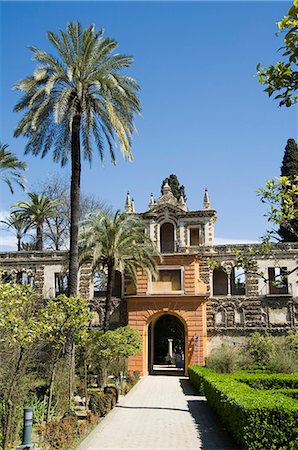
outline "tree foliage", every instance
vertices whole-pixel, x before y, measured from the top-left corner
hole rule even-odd
[[[10,151],[7,144],[0,143],[0,180],[7,184],[12,194],[14,193],[13,184],[17,184],[23,189],[25,189],[25,179],[23,175],[22,171],[26,171],[27,167],[26,163],[19,161],[17,157]]]
[[[116,269],[129,275],[135,281],[138,268],[147,269],[156,278],[156,262],[154,258],[158,253],[156,248],[150,237],[144,233],[144,224],[140,218],[134,215],[117,212],[113,218],[103,211],[99,211],[98,213],[90,215],[86,220],[82,222],[82,230],[80,234],[80,262],[88,261],[92,262],[93,271],[106,271],[107,275],[107,286],[106,305],[104,323],[104,329],[108,331],[112,304],[112,288]]]
[[[17,437],[17,432],[20,422],[24,403],[29,394],[41,386],[45,386],[50,393],[46,397],[42,398],[43,402],[48,401],[48,410],[50,410],[57,363],[64,353],[68,337],[71,334],[76,342],[81,341],[87,332],[91,316],[87,303],[83,299],[63,296],[44,302],[38,299],[30,286],[11,283],[0,283],[0,357],[1,361],[0,374],[0,399],[4,406],[4,413],[2,423],[4,448]]]
[[[60,175],[57,174],[45,180],[39,184],[37,190],[39,194],[46,196],[57,202],[56,206],[58,213],[51,217],[46,218],[44,233],[45,247],[55,250],[63,250],[68,248],[69,240],[71,216],[70,199],[70,182]],[[113,210],[107,203],[94,197],[93,195],[82,193],[80,203],[80,220],[85,219],[87,215],[96,210],[103,210],[109,213]]]
[[[0,221],[9,231],[11,231],[16,234],[17,240],[17,248],[19,252],[22,248],[22,240],[31,225],[29,221],[20,214],[15,212],[11,212],[9,216],[5,219]]]
[[[114,145],[117,140],[124,157],[132,159],[131,145],[132,135],[135,130],[134,117],[141,111],[138,96],[139,87],[135,79],[120,73],[131,66],[133,59],[129,56],[114,52],[119,44],[113,39],[103,37],[103,30],[96,30],[93,25],[83,30],[81,24],[77,22],[67,24],[66,31],[61,31],[59,35],[48,31],[48,37],[57,54],[51,54],[31,46],[33,59],[38,65],[33,74],[18,82],[15,88],[24,94],[15,107],[15,111],[24,113],[15,130],[15,137],[23,135],[28,139],[24,152],[43,157],[52,149],[54,161],[59,162],[64,166],[70,159],[72,164],[71,189],[71,213],[69,275],[69,295],[76,295],[78,284],[78,234],[80,215],[80,190],[81,160],[82,156],[91,163],[95,147],[102,161],[104,157],[104,147],[106,142],[113,163],[115,163]]]
[[[30,227],[34,227],[36,230],[36,250],[43,250],[44,226],[46,220],[59,214],[57,208],[58,202],[52,199],[44,194],[39,195],[37,192],[31,192],[33,193],[28,193],[29,199],[28,201],[21,201],[16,203],[13,207],[13,212],[29,224]]]
[[[297,237],[297,231],[294,225],[298,219],[297,199],[298,197],[298,175],[290,178],[283,176],[266,181],[266,187],[257,191],[262,203],[268,204],[269,210],[266,215],[269,221],[273,224],[274,228],[267,233],[272,236],[277,236],[277,227],[281,226]]]
[[[281,168],[281,176],[294,177],[298,175],[298,147],[296,142],[295,139],[288,139],[284,154],[282,163]]]
[[[171,174],[171,175],[163,180],[161,188],[161,194],[163,191],[163,187],[167,181],[175,198],[179,201],[180,197],[182,196],[185,202],[186,202],[187,198],[185,193],[185,189],[184,185],[180,185],[179,181],[176,175],[175,174]]]
[[[39,308],[34,293],[29,287],[11,283],[0,284],[0,354],[1,358],[0,379],[0,394],[4,409],[3,419],[2,417],[3,440],[2,445],[4,450],[8,447],[8,443],[12,441],[18,425],[20,417],[20,406],[29,390],[35,383],[35,375],[32,369],[32,358],[34,345],[42,335],[44,328],[42,323],[39,319]]]
[[[90,367],[94,374],[100,374],[103,380],[103,384],[105,384],[108,375],[114,374],[118,377],[121,371],[125,371],[125,366],[127,358],[139,354],[142,350],[142,340],[138,331],[126,325],[115,330],[109,330],[105,333],[100,330],[91,330],[82,342],[85,354],[87,356]]]
[[[284,37],[283,39],[284,45],[281,47],[283,60],[267,67],[263,67],[259,64],[257,67],[259,77],[259,81],[266,86],[265,91],[270,97],[275,94],[274,98],[279,101],[279,105],[289,107],[298,101],[298,96],[298,72],[297,68],[298,52],[298,0],[295,0],[292,7],[289,10],[286,16],[278,23],[279,33],[283,33]]]
[[[292,180],[298,175],[298,147],[296,141],[293,139],[288,139],[282,163],[281,170],[281,176],[285,176]],[[298,218],[292,220],[290,224],[286,227],[280,226],[278,233],[282,240],[286,242],[298,242]],[[295,233],[291,232],[290,228],[295,230]],[[298,201],[298,199],[295,200]]]

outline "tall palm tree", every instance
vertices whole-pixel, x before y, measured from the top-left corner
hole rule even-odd
[[[7,144],[2,144],[0,141],[0,179],[5,182],[8,186],[12,194],[14,193],[13,186],[14,183],[18,184],[22,189],[25,189],[25,178],[21,172],[27,169],[26,163],[19,161],[15,154],[10,151]]]
[[[5,220],[1,220],[0,222],[5,225],[14,232],[16,233],[17,241],[17,247],[18,251],[21,251],[22,247],[22,239],[24,235],[28,230],[30,227],[30,223],[26,218],[21,216],[22,215],[16,212],[11,212],[7,219]]]
[[[16,84],[15,89],[23,91],[24,95],[15,107],[15,111],[23,111],[24,114],[15,131],[15,136],[23,135],[29,139],[24,152],[43,157],[52,149],[54,159],[64,165],[70,158],[72,171],[71,180],[71,215],[69,273],[69,295],[77,295],[78,259],[78,240],[80,201],[81,148],[83,157],[91,163],[93,155],[93,146],[97,147],[101,161],[104,153],[104,140],[107,144],[114,164],[115,158],[113,147],[117,137],[124,157],[132,159],[131,146],[132,133],[135,129],[134,122],[134,114],[140,112],[140,105],[137,95],[139,87],[134,78],[118,73],[123,69],[131,67],[133,57],[113,52],[119,44],[112,38],[103,38],[103,30],[95,31],[94,26],[82,30],[80,23],[69,23],[65,32],[60,30],[60,36],[48,31],[48,37],[58,53],[57,57],[31,46],[33,58],[39,64],[34,73]]]
[[[92,215],[83,222],[79,240],[80,246],[80,262],[88,261],[92,261],[92,266],[94,271],[103,270],[107,271],[107,283],[106,304],[104,322],[104,330],[109,330],[110,315],[112,307],[112,291],[114,278],[116,269],[129,275],[135,282],[137,268],[148,269],[155,279],[157,277],[156,264],[156,259],[153,257],[159,254],[154,244],[148,236],[144,234],[144,223],[136,216],[130,215],[123,213],[117,212],[113,219],[105,213],[100,211],[96,214]]]
[[[43,250],[43,229],[46,219],[50,217],[54,217],[57,213],[57,201],[50,200],[50,198],[43,194],[40,195],[36,193],[28,193],[30,200],[28,201],[22,201],[18,202],[13,206],[14,210],[13,212],[23,219],[29,223],[30,227],[34,226],[36,229],[36,250]]]

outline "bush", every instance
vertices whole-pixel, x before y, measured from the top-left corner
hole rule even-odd
[[[206,359],[206,366],[211,369],[219,373],[231,373],[237,370],[243,369],[248,366],[250,362],[245,355],[245,353],[238,349],[233,345],[226,343],[222,343],[220,347],[213,349],[210,354]]]
[[[140,377],[140,372],[138,371],[133,371],[133,372],[128,374],[125,379],[121,387],[120,392],[125,395],[130,391],[135,384],[139,381]]]
[[[256,332],[251,335],[245,347],[239,347],[226,343],[222,343],[220,347],[213,349],[210,354],[206,359],[206,364],[208,368],[212,369],[218,373],[232,373],[238,370],[245,369],[256,369],[268,370],[274,373],[293,373],[298,370],[298,332],[290,332],[286,338],[278,338]]]
[[[119,392],[116,386],[106,386],[104,389],[104,393],[106,394],[110,394],[112,396],[113,402],[113,406],[115,406],[115,405],[118,401],[119,396]]]
[[[256,366],[264,367],[269,365],[269,362],[274,352],[275,346],[275,342],[274,338],[266,333],[261,335],[260,333],[256,332],[251,335],[245,350],[249,355],[251,359],[252,364]]]
[[[273,352],[270,357],[268,365],[269,369],[273,372],[278,373],[293,373],[298,370],[298,353],[294,350],[288,349],[284,342],[281,343],[276,345]]]
[[[43,448],[51,450],[54,449],[63,449],[61,448],[69,449],[79,435],[79,431],[78,422],[75,416],[70,416],[59,419],[54,419],[50,421],[46,424],[38,425],[37,430],[38,434],[42,435],[43,444]]]
[[[293,389],[298,389],[298,374],[280,374],[262,373],[258,373],[238,372],[233,375],[233,378],[238,381],[245,383],[251,387],[255,389],[264,390],[284,388]]]
[[[89,391],[88,396],[89,394],[89,408],[92,413],[95,414],[100,415],[98,416],[103,417],[112,409],[115,398],[113,394],[111,393],[105,393],[98,391]]]
[[[220,375],[203,367],[191,366],[189,370],[190,381],[198,388],[200,393],[204,392],[210,406],[218,415],[225,426],[230,431],[241,448],[248,450],[266,449],[275,450],[294,450],[298,448],[298,414],[297,401],[281,392],[263,391],[257,391],[244,382],[239,381],[235,375]],[[290,376],[284,375],[276,376],[279,383],[290,383]],[[263,380],[267,379],[273,383],[274,375],[263,374]],[[247,374],[247,379],[258,379],[259,374]],[[292,375],[292,383],[296,385],[298,377]],[[242,381],[245,379],[245,373],[238,374]]]

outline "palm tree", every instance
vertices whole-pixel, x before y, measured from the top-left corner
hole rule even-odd
[[[36,193],[28,193],[30,200],[28,201],[22,201],[18,202],[13,206],[14,210],[14,214],[16,214],[23,219],[28,223],[31,228],[33,225],[36,229],[36,250],[43,250],[43,229],[46,219],[50,217],[54,217],[57,213],[57,201],[50,200],[50,198],[43,194],[40,195]]]
[[[8,145],[0,143],[0,179],[5,182],[8,186],[12,194],[14,193],[13,186],[14,183],[18,184],[22,189],[25,189],[25,180],[21,172],[27,169],[26,163],[19,161],[17,157],[8,149]]]
[[[94,26],[82,30],[80,23],[69,23],[66,32],[61,31],[60,36],[48,31],[48,37],[58,53],[58,58],[31,46],[33,57],[39,64],[33,75],[26,78],[16,84],[15,89],[23,91],[24,95],[15,107],[15,111],[23,111],[24,114],[15,131],[15,136],[23,135],[29,139],[24,152],[43,157],[52,149],[54,160],[64,165],[71,159],[71,216],[69,270],[69,295],[76,295],[78,282],[78,239],[80,204],[80,177],[82,156],[91,163],[93,155],[93,145],[96,147],[102,161],[104,152],[104,140],[107,143],[113,163],[115,163],[114,144],[117,137],[123,156],[132,159],[131,146],[132,133],[135,129],[134,122],[134,114],[140,112],[140,105],[137,95],[139,87],[134,78],[118,73],[123,69],[131,67],[133,57],[113,52],[119,44],[113,39],[103,37],[103,30],[95,31]]]
[[[107,271],[107,287],[104,326],[105,331],[109,329],[110,315],[112,308],[112,291],[115,271],[119,270],[129,276],[135,281],[137,268],[148,269],[155,279],[157,277],[156,264],[156,259],[153,257],[159,255],[154,244],[148,236],[144,234],[144,223],[136,216],[118,212],[115,215],[113,219],[104,212],[101,211],[88,217],[82,224],[82,229],[79,240],[80,246],[80,262],[88,261],[92,261],[93,271],[102,270]]]
[[[22,239],[23,235],[27,232],[30,227],[30,224],[26,218],[21,216],[19,213],[15,212],[11,212],[9,216],[6,220],[1,220],[0,222],[7,226],[7,228],[12,230],[16,233],[17,241],[17,247],[18,251],[21,251],[22,247]]]

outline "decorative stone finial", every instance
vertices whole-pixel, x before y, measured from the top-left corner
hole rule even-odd
[[[185,201],[183,195],[180,195],[179,202],[180,205],[184,206],[185,205]]]
[[[149,209],[152,209],[155,205],[155,201],[152,193],[151,192],[149,203]]]
[[[211,207],[210,203],[209,194],[207,188],[205,189],[204,198],[204,209],[210,209],[210,205]]]
[[[130,213],[131,211],[131,203],[130,194],[128,191],[127,194],[125,204],[125,212]]]
[[[131,213],[135,213],[135,204],[134,199],[132,199],[131,204]]]
[[[168,183],[168,181],[166,181],[163,187],[162,191],[163,195],[165,195],[170,192],[171,192],[171,189]]]

